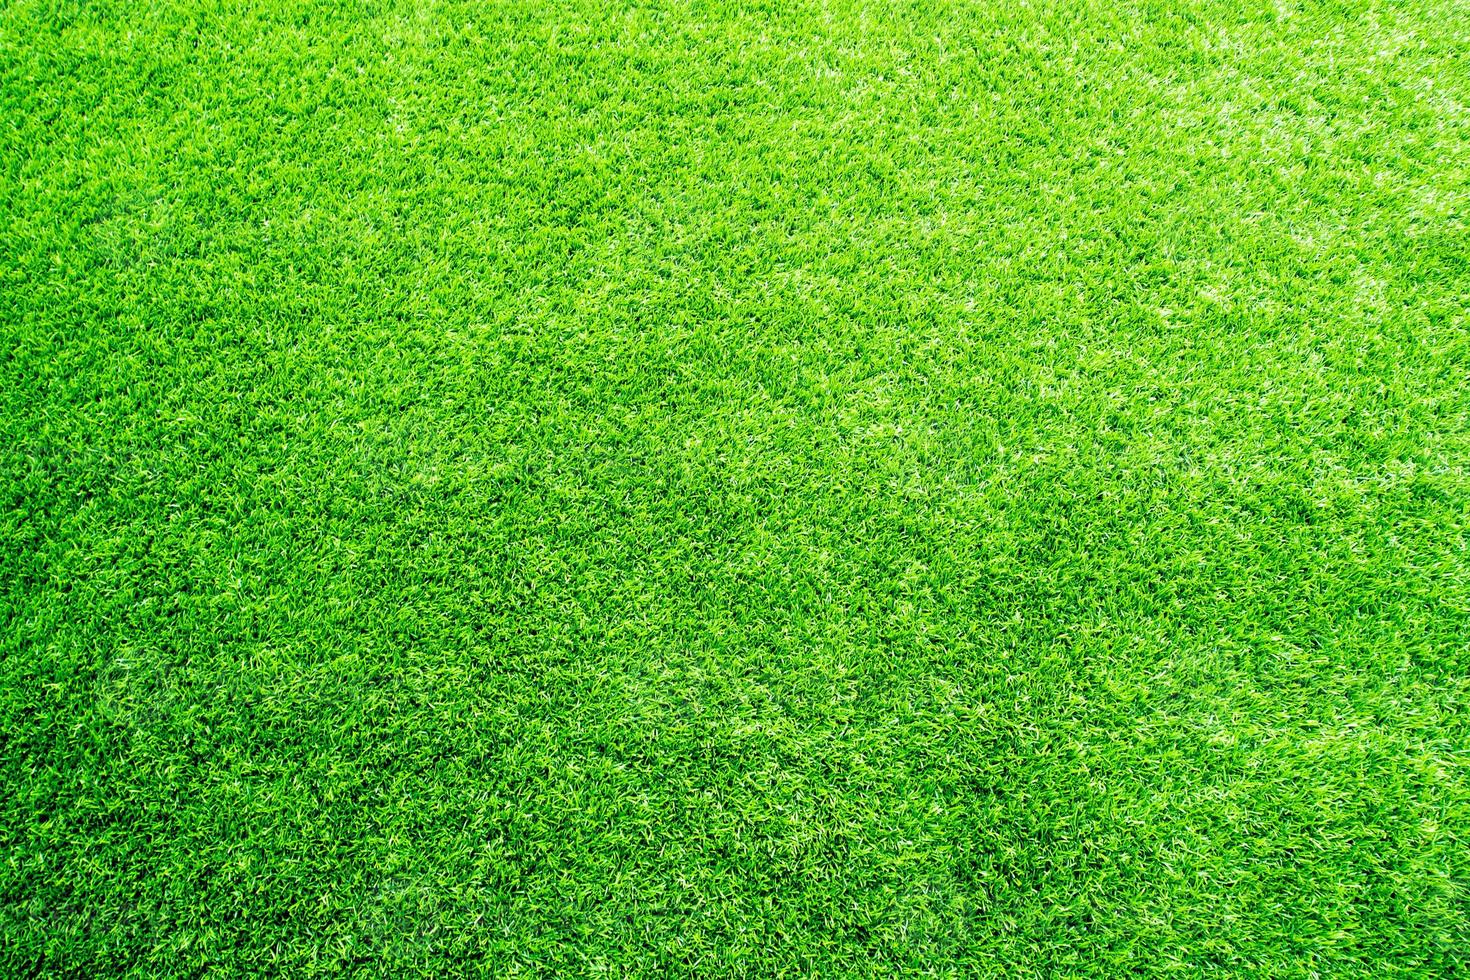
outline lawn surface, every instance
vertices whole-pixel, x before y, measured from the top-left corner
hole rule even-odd
[[[0,976],[1122,976],[1437,976],[1470,966],[1470,10],[1461,0],[651,3],[533,2],[3,2],[0,40]]]

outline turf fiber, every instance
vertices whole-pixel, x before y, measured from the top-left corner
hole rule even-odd
[[[1470,966],[1470,10],[1463,0],[658,1],[260,0],[3,0],[0,35],[0,976],[1449,976]]]

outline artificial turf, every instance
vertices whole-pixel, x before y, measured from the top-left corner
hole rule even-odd
[[[1470,9],[1461,0],[925,2],[79,2],[3,0],[0,45],[0,974],[59,976],[1446,976],[1470,966],[1470,112]]]

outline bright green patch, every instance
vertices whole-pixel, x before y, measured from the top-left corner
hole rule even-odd
[[[0,973],[9,976],[825,975],[1446,975],[1465,965],[1470,938],[1470,11],[1456,0],[657,3],[6,2],[0,16]]]

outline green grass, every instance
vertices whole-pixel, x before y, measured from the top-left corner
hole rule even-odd
[[[1470,967],[1470,11],[1462,0],[1191,0],[662,2],[3,2],[0,29],[0,976],[107,976],[1449,976]]]

